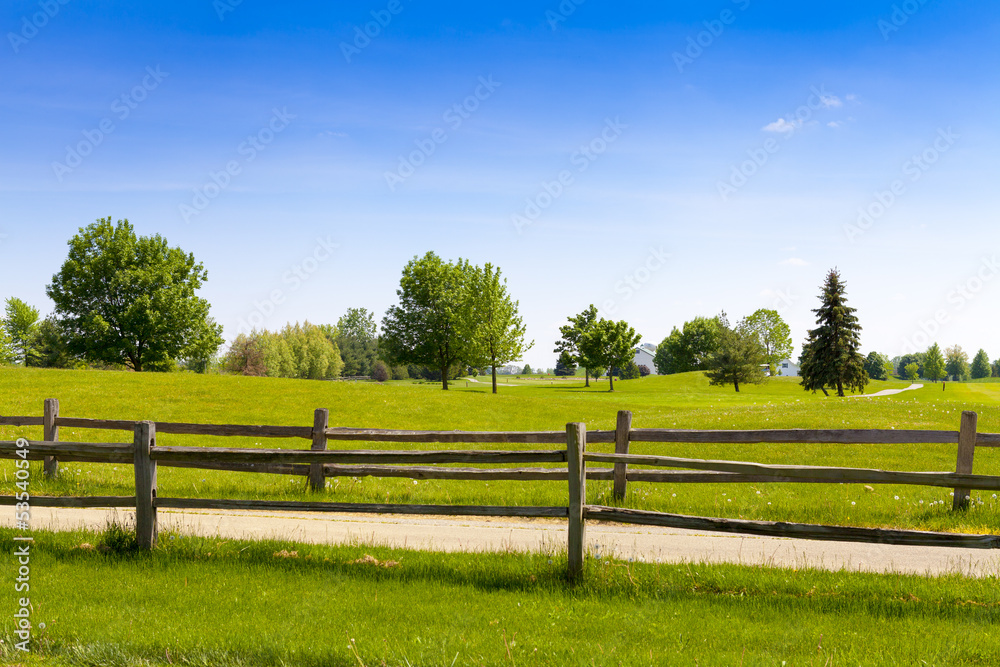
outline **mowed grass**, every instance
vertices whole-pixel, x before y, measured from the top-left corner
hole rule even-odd
[[[981,431],[1000,431],[1000,385],[994,383],[930,384],[919,390],[881,398],[835,398],[803,391],[794,378],[780,378],[736,392],[730,387],[711,387],[700,373],[617,382],[615,393],[607,392],[607,380],[594,381],[585,389],[582,379],[521,382],[492,395],[487,384],[457,381],[447,393],[434,384],[325,382],[185,374],[147,374],[0,368],[0,414],[40,415],[43,398],[60,398],[62,416],[216,423],[311,425],[314,408],[329,408],[331,425],[382,428],[487,430],[564,430],[566,422],[583,421],[589,429],[613,429],[617,410],[632,410],[634,427],[746,429],[765,428],[838,428],[957,429],[962,410],[978,411]],[[949,489],[910,486],[821,484],[632,484],[623,506],[698,515],[850,525],[993,533],[1000,527],[1000,506],[994,493],[973,492],[974,504],[968,512],[952,513]],[[363,478],[331,478],[323,494],[309,494],[301,477],[162,468],[159,473],[159,496],[184,497],[315,499],[345,502],[566,505],[566,483],[437,481]],[[632,452],[775,463],[937,471],[955,470],[954,445],[726,445],[633,443]],[[57,480],[45,482],[36,463],[32,477],[33,493],[56,495],[132,495],[135,483],[131,466],[65,463]],[[158,444],[240,447],[309,447],[306,440],[264,440],[161,435]],[[131,441],[131,433],[61,428],[61,440]],[[994,449],[978,449],[974,473],[1000,475],[1000,456]],[[588,503],[613,504],[610,483],[588,483]],[[429,446],[398,443],[336,443],[343,448],[414,449]],[[41,437],[40,428],[2,427],[0,438]],[[909,386],[901,382],[873,382],[867,391]],[[13,462],[0,463],[6,483],[12,483]],[[611,452],[613,445],[592,445],[591,449]]]
[[[34,638],[29,657],[12,650],[13,594],[0,596],[0,659],[4,664],[133,666],[166,665],[256,666],[439,665],[994,665],[1000,652],[1000,591],[995,578],[926,577],[762,568],[730,565],[655,565],[590,558],[582,585],[566,584],[564,554],[435,554],[358,544],[337,546],[235,541],[163,535],[162,546],[150,554],[121,556],[80,545],[100,546],[101,535],[86,532],[36,533],[31,563]],[[10,554],[14,547],[12,530],[0,528],[0,552]],[[6,557],[2,570],[11,578],[14,558]]]

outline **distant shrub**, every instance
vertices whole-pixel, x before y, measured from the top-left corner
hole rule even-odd
[[[379,360],[374,363],[372,374],[372,379],[373,379],[379,382],[385,382],[393,377],[389,368],[383,361]]]
[[[405,380],[410,378],[407,367],[404,365],[398,365],[391,368],[392,378],[394,380]]]
[[[651,374],[650,368],[647,365],[643,364],[638,366],[638,369],[641,377],[645,377]]]

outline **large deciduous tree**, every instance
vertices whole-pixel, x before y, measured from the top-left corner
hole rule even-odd
[[[660,374],[680,373],[707,369],[710,356],[717,350],[721,329],[718,318],[699,317],[684,323],[682,330],[675,327],[657,348],[654,358],[654,364]]]
[[[809,331],[800,360],[801,385],[807,390],[827,392],[826,387],[836,388],[838,396],[844,396],[844,390],[863,391],[869,377],[864,369],[864,357],[859,353],[861,327],[855,314],[855,309],[847,305],[845,293],[845,284],[841,281],[839,272],[834,268],[828,274],[822,289],[821,306],[813,311],[817,316],[817,328]]]
[[[865,360],[864,367],[870,379],[875,380],[884,380],[888,379],[889,370],[892,366],[886,355],[873,351],[866,356]]]
[[[518,301],[512,299],[507,290],[506,279],[501,277],[500,269],[487,262],[484,267],[469,267],[467,275],[468,284],[466,309],[463,318],[470,346],[470,357],[465,360],[475,366],[490,365],[492,376],[492,393],[497,394],[497,367],[518,360],[533,346],[534,342],[525,342],[526,327],[518,313]]]
[[[589,380],[591,375],[597,376],[593,373],[601,364],[595,361],[587,359],[580,346],[580,342],[587,331],[598,321],[598,311],[592,303],[588,308],[577,315],[568,318],[569,324],[560,327],[561,339],[557,341],[554,352],[562,354],[569,354],[572,361],[585,368],[585,386],[589,387]]]
[[[33,353],[33,348],[38,329],[39,311],[16,297],[9,297],[5,303],[5,316],[3,320],[3,325],[9,336],[10,344],[14,354],[14,362],[26,365]]]
[[[718,344],[708,361],[708,369],[706,373],[711,385],[720,385],[733,384],[736,392],[740,392],[740,384],[758,384],[768,381],[763,366],[769,361],[757,327],[746,318],[734,327],[730,327],[724,313],[718,319],[720,325]]]
[[[209,302],[195,294],[207,278],[207,273],[191,254],[169,246],[161,235],[137,237],[128,219],[113,224],[109,216],[83,228],[70,240],[68,257],[45,291],[52,300],[70,352],[91,361],[126,365],[136,371],[166,367],[175,359],[217,350],[222,343],[221,328],[209,319]]]
[[[945,360],[940,348],[937,343],[933,343],[924,354],[924,362],[921,371],[922,375],[933,382],[943,380],[947,375]]]
[[[990,377],[992,372],[989,356],[984,349],[980,349],[975,356],[972,362],[970,372],[972,379],[980,379]]]
[[[774,377],[777,373],[777,365],[790,356],[793,351],[793,345],[790,329],[775,309],[760,309],[744,319],[737,328],[743,328],[757,336],[764,353],[764,363],[768,364],[770,375]]]
[[[954,381],[960,381],[969,379],[970,371],[969,366],[968,355],[959,344],[946,349],[946,372]]]
[[[584,333],[579,342],[580,352],[592,364],[610,369],[623,367],[629,362],[634,360],[635,349],[642,337],[625,321],[615,322],[602,318],[596,322]],[[609,390],[614,392],[613,381],[613,372],[609,372]]]
[[[446,262],[432,252],[428,252],[423,258],[414,257],[404,268],[397,293],[400,303],[389,308],[382,322],[381,351],[392,363],[426,365],[440,370],[443,389],[448,390],[449,369],[467,358],[471,350],[464,319],[467,314],[469,264],[460,260],[456,263]]]

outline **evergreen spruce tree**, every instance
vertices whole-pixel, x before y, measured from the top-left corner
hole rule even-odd
[[[987,378],[991,376],[992,371],[989,357],[984,349],[980,349],[974,357],[971,367],[971,375],[972,379],[978,379]]]
[[[817,316],[818,328],[810,330],[800,358],[802,385],[807,390],[820,390],[827,394],[827,387],[836,388],[838,396],[844,396],[844,389],[862,392],[869,379],[864,367],[865,358],[859,352],[861,327],[855,314],[855,309],[846,305],[845,286],[837,270],[833,269],[828,273],[823,289],[820,308],[813,311]]]

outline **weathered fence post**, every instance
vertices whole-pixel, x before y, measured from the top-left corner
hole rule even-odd
[[[632,415],[631,411],[618,411],[617,416],[615,443],[615,454],[628,454]],[[617,500],[623,500],[626,494],[627,480],[627,463],[616,463],[614,467],[614,476],[613,497]]]
[[[44,432],[43,436],[43,440],[53,442],[58,441],[59,427],[54,423],[59,413],[59,403],[58,399],[45,399],[43,411],[43,428]],[[47,478],[53,478],[57,476],[58,472],[58,460],[53,456],[46,456],[43,463],[44,469],[44,476]]]
[[[155,445],[155,423],[150,421],[136,423],[134,431],[134,464],[136,491],[136,532],[140,549],[150,550],[157,544],[157,515],[155,503],[157,492],[157,465],[155,460],[151,459],[151,450]]]
[[[956,473],[963,474],[971,474],[973,470],[974,453],[977,439],[977,424],[978,416],[976,412],[965,410],[962,414],[958,446]],[[954,488],[953,510],[968,509],[970,489],[960,488]]]
[[[314,415],[314,422],[312,436],[312,443],[311,450],[316,451],[325,451],[327,448],[327,437],[325,432],[328,427],[329,421],[329,409],[316,409]],[[311,463],[309,470],[309,486],[312,491],[319,491],[325,489],[325,477],[322,463]]]
[[[586,449],[586,425],[582,423],[568,423],[567,428],[567,458],[569,478],[569,512],[568,535],[568,575],[570,580],[576,581],[582,576],[584,563],[585,528],[584,507],[586,496],[586,465],[583,457]]]

